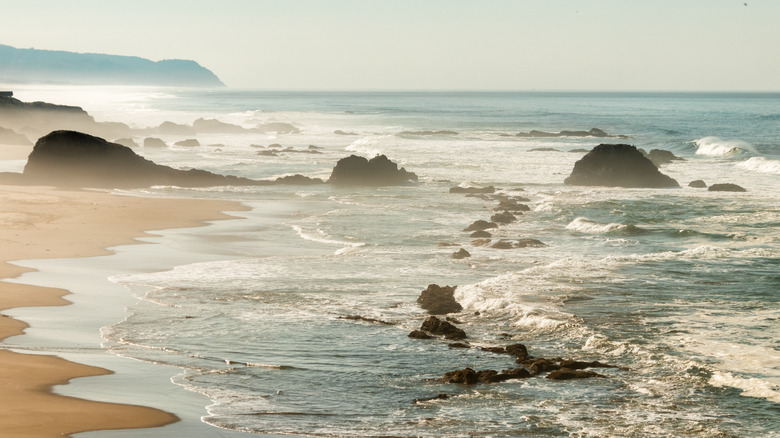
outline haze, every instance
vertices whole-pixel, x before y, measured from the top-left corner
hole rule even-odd
[[[474,0],[326,0],[142,0],[124,1],[78,0],[66,2],[51,0],[4,0],[0,43],[17,47],[138,56],[155,60],[176,58],[195,60],[218,75],[229,87],[259,89],[380,90],[647,90],[780,91],[780,57],[775,56],[780,37],[780,2],[773,0],[735,1],[731,0],[646,1],[604,0],[530,0],[526,1]]]

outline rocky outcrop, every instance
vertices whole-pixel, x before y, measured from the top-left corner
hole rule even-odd
[[[277,178],[274,183],[278,184],[289,185],[312,185],[325,184],[325,181],[319,178],[312,178],[304,176],[299,174],[295,174]]]
[[[422,324],[419,332],[427,335],[438,336],[442,336],[446,339],[461,340],[467,337],[466,332],[447,321],[441,320],[435,316],[429,316]],[[419,331],[414,331],[408,336],[413,337],[412,334]]]
[[[593,128],[587,131],[580,131],[566,130],[555,133],[533,130],[527,133],[523,132],[516,134],[517,137],[548,138],[561,137],[587,137],[610,138],[629,138],[624,135],[613,135],[597,128]]]
[[[706,183],[702,180],[693,180],[695,181],[691,181],[688,186],[692,188],[707,188],[707,187]]]
[[[440,315],[459,312],[463,310],[462,306],[454,299],[454,292],[458,286],[440,286],[435,284],[431,284],[424,290],[423,290],[417,300],[417,303],[430,314],[435,315]]]
[[[498,228],[498,225],[494,222],[490,222],[483,220],[477,220],[462,231],[482,231],[494,228]]]
[[[417,181],[417,175],[402,168],[399,169],[397,164],[388,159],[385,155],[380,155],[369,160],[363,157],[353,155],[338,161],[331,174],[329,181],[333,186],[383,186],[402,185]]]
[[[459,251],[453,253],[452,256],[453,259],[462,259],[466,258],[471,257],[471,255],[468,251],[463,248],[460,248]]]
[[[591,371],[574,370],[566,368],[562,368],[551,372],[546,376],[547,379],[554,380],[567,380],[587,378],[607,378],[604,375]]]
[[[442,383],[449,383],[473,385],[479,383],[495,383],[502,382],[513,379],[518,379],[531,377],[531,374],[526,370],[522,368],[506,370],[499,372],[495,370],[486,370],[476,371],[470,368],[458,370],[448,372],[440,379]]]
[[[176,146],[193,147],[195,147],[200,146],[200,142],[196,139],[187,139],[185,140],[179,141],[175,143]]]
[[[254,185],[262,183],[250,179],[220,175],[198,169],[182,170],[156,164],[138,155],[129,148],[115,143],[111,143],[101,138],[73,131],[55,131],[39,139],[33,148],[23,172],[25,178],[39,183],[62,186],[125,188],[134,187],[145,187],[153,185],[172,185],[189,187],[227,185]]]
[[[139,147],[138,143],[137,143],[131,138],[121,138],[116,140],[113,142],[127,147],[134,148],[135,148]]]
[[[490,194],[495,192],[496,188],[492,186],[482,187],[464,187],[456,186],[458,187],[453,187],[449,189],[449,193],[466,194]]]
[[[576,163],[570,175],[563,181],[566,185],[589,186],[600,186],[634,188],[654,188],[679,187],[679,183],[670,177],[659,172],[657,167],[634,146],[623,144],[601,144],[592,150]]]
[[[143,146],[146,147],[167,147],[167,145],[162,139],[153,137],[149,137],[144,139]]]
[[[730,183],[722,183],[718,184],[714,184],[709,187],[707,191],[715,191],[736,192],[746,192],[746,189],[738,185]]]
[[[664,150],[654,149],[644,155],[652,161],[655,165],[659,167],[663,165],[669,164],[675,161],[685,161],[685,159],[675,156],[672,152]]]
[[[513,222],[517,221],[517,217],[508,211],[505,211],[501,213],[497,213],[491,216],[490,221],[499,224],[509,224]]]

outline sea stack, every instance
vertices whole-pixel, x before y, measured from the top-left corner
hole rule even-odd
[[[661,173],[653,162],[642,154],[635,146],[624,144],[601,144],[592,150],[576,163],[569,177],[565,179],[564,184],[580,186],[599,186],[633,188],[656,188],[679,187],[677,181],[668,176]]]

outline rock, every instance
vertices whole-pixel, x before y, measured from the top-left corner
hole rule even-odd
[[[356,321],[360,321],[378,324],[385,325],[395,325],[389,322],[377,319],[365,317],[357,315],[349,315],[347,316],[339,316],[338,318],[340,319]]]
[[[474,238],[491,238],[492,234],[489,232],[482,230],[472,232],[469,237]]]
[[[304,176],[299,174],[294,174],[296,175],[291,175],[277,178],[274,182],[275,184],[292,185],[312,185],[325,184],[325,181],[319,178],[312,178]]]
[[[199,140],[195,139],[187,139],[175,143],[175,145],[180,146],[191,147],[195,147],[200,146]]]
[[[458,187],[453,187],[449,189],[449,193],[464,194],[487,194],[494,193],[497,189],[493,186],[489,186],[480,188],[478,187],[462,187],[456,186]]]
[[[517,218],[511,213],[505,210],[505,212],[492,215],[490,221],[500,224],[508,224],[517,221]]]
[[[489,239],[477,239],[475,240],[474,240],[470,243],[474,246],[485,246],[491,243],[491,240]]]
[[[657,167],[634,146],[623,144],[601,144],[592,150],[576,163],[569,177],[564,180],[565,185],[622,187],[631,188],[650,188],[679,187],[677,181],[659,172]]]
[[[554,380],[566,380],[588,378],[598,377],[599,378],[606,378],[606,376],[597,373],[592,371],[588,371],[574,370],[566,368],[562,368],[551,372],[546,376],[547,379]]]
[[[464,349],[471,348],[470,344],[457,342],[456,343],[452,343],[448,344],[448,347],[451,349]]]
[[[472,385],[478,383],[479,379],[477,372],[470,368],[465,368],[465,369],[447,372],[441,380],[445,383],[467,384]]]
[[[548,147],[544,147],[540,148],[534,148],[529,150],[529,152],[562,152],[559,150],[554,148]]]
[[[525,211],[530,211],[530,207],[523,204],[519,204],[517,200],[511,199],[513,200],[504,200],[500,201],[499,205],[493,211],[507,211],[516,214],[521,214]],[[520,198],[526,201],[522,202],[528,202],[527,198]]]
[[[216,119],[209,119],[199,118],[193,122],[193,129],[199,133],[244,133],[248,131],[241,126],[223,122]]]
[[[654,149],[648,153],[644,155],[649,159],[657,166],[668,164],[674,161],[685,161],[684,159],[676,156],[671,152],[664,150]]]
[[[262,150],[264,151],[259,151],[258,150],[257,155],[262,156],[267,156],[276,157],[280,154],[278,152],[270,150]]]
[[[477,220],[462,231],[482,231],[493,228],[498,228],[498,225],[494,222],[490,222],[482,220]]]
[[[135,148],[139,147],[139,144],[135,142],[132,138],[122,138],[115,140],[114,143],[119,144],[126,147]]]
[[[616,368],[618,367],[606,364],[597,361],[589,362],[585,361],[567,360],[562,360],[560,364],[561,368],[564,368],[574,370],[579,370],[589,368]]]
[[[423,323],[420,330],[427,332],[433,335],[443,336],[447,339],[460,340],[465,339],[467,336],[465,332],[447,321],[443,321],[434,316],[429,316]]]
[[[148,187],[154,185],[173,185],[185,187],[219,186],[228,185],[259,185],[264,183],[244,178],[220,175],[198,169],[180,170],[154,163],[138,155],[126,146],[108,142],[101,138],[73,131],[55,131],[39,139],[34,146],[23,172],[26,179],[42,184],[60,186],[123,188]]]
[[[408,336],[409,338],[418,339],[430,339],[434,338],[430,335],[422,331],[418,330],[413,330],[415,331],[410,332]]]
[[[463,248],[460,249],[460,250],[452,254],[452,258],[455,259],[462,259],[466,258],[471,257],[471,255],[468,251]]]
[[[162,139],[151,137],[147,138],[145,138],[144,141],[143,146],[146,147],[167,147],[167,145]]]
[[[569,151],[571,153],[587,153],[591,150],[581,148],[577,148]]]
[[[627,136],[621,135],[613,135],[597,128],[593,128],[588,131],[579,131],[565,130],[558,133],[553,133],[535,130],[532,130],[527,133],[522,132],[515,135],[518,137],[539,137],[543,138],[558,137],[595,137],[604,138],[608,137],[627,138]]]
[[[430,314],[435,315],[440,315],[459,312],[463,310],[462,306],[454,299],[454,292],[458,286],[446,286],[442,287],[435,284],[430,284],[427,289],[423,290],[417,300],[417,303]]]
[[[417,175],[402,168],[398,168],[397,164],[388,159],[385,155],[380,155],[368,160],[363,157],[353,155],[338,161],[331,174],[329,182],[335,186],[378,186],[401,185],[406,184],[412,181],[417,181]]]
[[[336,130],[335,129],[334,134],[338,135],[353,136],[357,135],[359,134],[351,132],[347,132],[340,130]]]
[[[543,247],[548,246],[541,241],[534,239],[520,239],[512,240],[506,239],[502,239],[492,245],[491,247],[497,249],[511,249],[516,248],[539,247]]]
[[[458,135],[458,133],[454,131],[442,130],[436,131],[404,131],[395,135],[402,136],[447,136]]]
[[[450,395],[442,393],[432,397],[414,399],[413,404],[423,403],[425,402],[437,400],[446,400],[450,398]]]
[[[502,372],[510,377],[510,379],[520,379],[525,378],[532,377],[532,375],[527,369],[523,368],[515,368],[517,369],[502,370]]]
[[[272,132],[278,134],[295,134],[300,133],[300,130],[291,124],[287,123],[277,122],[273,122],[271,123],[259,124],[253,129],[256,131],[265,133]]]
[[[156,131],[160,134],[169,135],[191,135],[196,133],[195,129],[192,126],[174,123],[169,121],[166,121],[159,125]]]
[[[520,361],[526,360],[530,357],[528,353],[527,348],[522,344],[518,343],[514,344],[505,347],[505,351],[506,353],[516,357],[517,360]]]
[[[17,133],[11,129],[8,129],[0,127],[0,144],[13,145],[17,145],[28,146],[33,144],[30,141],[25,135]]]
[[[557,370],[561,368],[559,364],[552,361],[548,359],[539,359],[532,361],[529,367],[529,372],[533,375],[537,375],[544,372],[552,371]],[[522,360],[518,359],[517,363],[526,363],[527,361]]]
[[[709,187],[707,191],[716,191],[737,192],[746,192],[747,190],[740,186],[735,184],[727,183],[721,183],[719,184],[714,184]]]
[[[706,183],[702,180],[693,180],[695,181],[691,181],[688,186],[694,188],[707,188],[707,187]]]

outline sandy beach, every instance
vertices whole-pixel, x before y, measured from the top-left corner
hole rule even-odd
[[[207,221],[228,218],[222,211],[243,209],[238,203],[176,199],[150,199],[121,196],[92,191],[67,191],[44,187],[0,186],[0,242],[0,279],[13,279],[30,270],[8,263],[17,260],[88,257],[111,253],[105,248],[137,242],[133,239],[146,235],[145,230],[201,226]],[[25,354],[0,348],[0,390],[4,394],[0,401],[0,430],[9,436],[26,437],[66,436],[83,431],[158,427],[178,421],[176,416],[156,409],[101,401],[92,401],[52,394],[51,388],[76,378],[111,374],[110,370],[74,363],[53,355]],[[66,290],[0,281],[0,311],[19,307],[68,305]],[[3,314],[0,318],[0,339],[20,335],[28,325]]]

